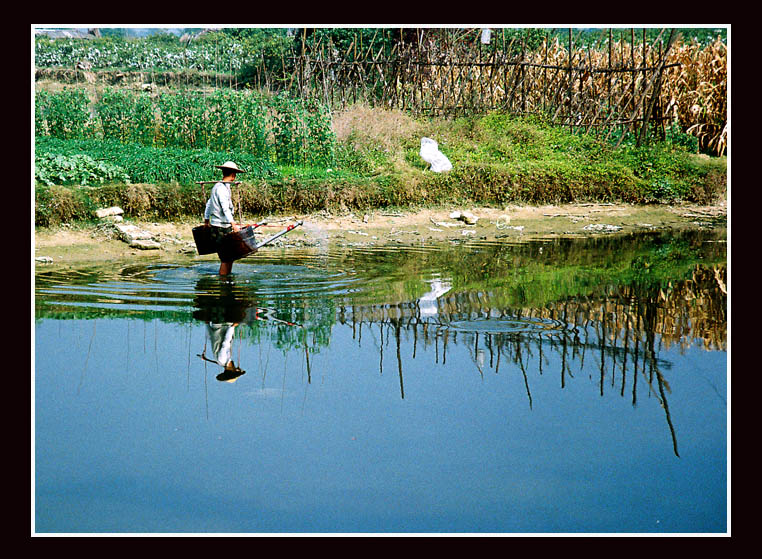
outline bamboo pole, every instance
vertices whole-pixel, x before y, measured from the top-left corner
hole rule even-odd
[[[525,86],[526,78],[526,68],[525,61],[526,63],[525,40],[522,36],[522,47],[521,56],[522,64],[521,68],[522,86],[522,113],[526,113],[526,84]]]
[[[574,126],[571,125],[572,103],[572,49],[572,31],[570,26],[569,31],[569,71],[568,78],[569,82],[568,86],[569,102],[569,131],[574,132]]]
[[[635,52],[635,29],[629,29],[630,41],[629,65],[625,57],[625,30],[621,31],[620,45],[616,47],[612,28],[601,32],[596,52],[588,45],[586,55],[575,64],[574,29],[568,28],[567,60],[551,61],[550,35],[546,34],[543,50],[529,56],[525,39],[516,36],[509,44],[502,32],[502,44],[487,58],[481,45],[476,53],[453,40],[459,37],[471,44],[471,31],[442,35],[440,42],[445,47],[437,58],[424,44],[424,37],[418,31],[414,42],[401,51],[396,43],[388,54],[383,45],[375,53],[373,45],[356,36],[343,58],[334,59],[332,51],[327,52],[323,43],[311,50],[303,31],[302,57],[294,57],[295,71],[290,73],[290,79],[298,82],[298,90],[304,95],[315,95],[321,87],[323,100],[332,106],[345,105],[370,94],[377,85],[383,90],[380,100],[387,106],[424,113],[456,115],[473,110],[486,110],[499,106],[510,112],[526,114],[552,112],[554,120],[562,117],[572,132],[580,125],[588,131],[609,127],[609,133],[623,125],[637,132],[646,116],[649,124],[663,123],[657,91],[661,82],[652,82],[649,77],[679,63],[667,64],[661,46],[642,44],[639,53]],[[521,49],[512,59],[508,55],[516,40],[522,40]],[[349,88],[341,100],[336,98],[340,88]],[[618,77],[622,74],[630,74],[630,84]],[[575,73],[580,77],[580,87],[575,86]],[[608,49],[601,48],[607,35]],[[309,51],[314,53],[313,59],[308,59]]]
[[[611,72],[612,68],[612,50],[613,46],[612,41],[612,31],[609,27],[608,34],[608,68],[609,72],[607,77],[608,87],[607,95],[608,97],[608,112],[610,115],[611,109],[611,98],[612,76]]]
[[[631,28],[631,41],[630,45],[631,49],[631,75],[632,79],[631,88],[631,96],[633,100],[636,98],[635,91],[636,83],[635,85],[636,75],[635,67],[634,48],[634,28]],[[636,114],[636,108],[633,103],[633,111],[632,118],[634,122]],[[621,143],[621,137],[620,140]]]
[[[674,27],[670,32],[670,36],[664,53],[661,60],[661,67],[655,74],[651,81],[652,84],[655,78],[656,84],[647,110],[644,115],[643,122],[637,141],[638,147],[644,141],[647,133],[647,125],[656,101],[658,97],[658,91],[660,91],[660,86],[664,63],[674,40],[675,34]]]
[[[546,109],[547,91],[547,68],[543,68],[543,76],[542,99],[542,108],[544,113]],[[546,34],[544,48],[545,51],[544,56],[544,65],[547,66],[548,56],[548,52],[549,32],[546,31]]]

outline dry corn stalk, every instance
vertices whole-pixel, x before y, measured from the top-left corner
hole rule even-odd
[[[568,71],[570,55],[568,47],[556,38],[533,51],[511,57],[499,51],[475,60],[473,51],[432,45],[427,50],[404,53],[417,63],[406,64],[396,77],[395,98],[407,98],[407,106],[447,111],[454,108],[485,109],[501,107],[512,112],[530,112],[550,111],[555,120],[568,124],[590,125],[626,123],[631,124],[643,118],[646,102],[653,93],[653,74],[659,63],[660,50],[658,45],[648,45],[644,53],[642,45],[634,45],[621,38],[598,48],[574,48],[571,53],[572,72]],[[668,117],[684,131],[697,137],[701,146],[721,156],[727,150],[727,47],[719,38],[707,46],[683,42],[679,38],[667,53],[659,98],[663,116]]]

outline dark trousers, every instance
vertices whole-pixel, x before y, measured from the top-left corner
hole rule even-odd
[[[233,231],[232,226],[222,227],[211,225],[211,238],[216,248],[219,259],[223,262],[233,262],[233,256],[225,249],[223,241],[225,236]]]

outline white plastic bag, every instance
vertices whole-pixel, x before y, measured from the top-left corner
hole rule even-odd
[[[431,170],[435,172],[444,172],[452,169],[452,165],[448,158],[444,154],[439,151],[437,142],[431,138],[423,137],[421,143],[420,155],[425,161],[431,165]]]

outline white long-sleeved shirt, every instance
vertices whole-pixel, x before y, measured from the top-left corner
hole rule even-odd
[[[222,182],[217,182],[213,187],[208,201],[205,208],[204,219],[209,219],[211,225],[219,227],[226,227],[234,222],[233,207],[230,185]]]
[[[206,323],[207,335],[212,345],[212,350],[218,364],[224,366],[231,360],[232,352],[232,344],[236,326],[232,323],[224,323],[220,324]]]

